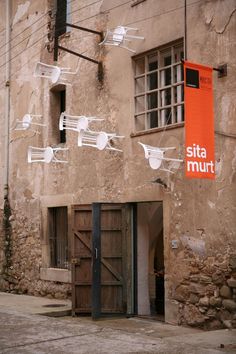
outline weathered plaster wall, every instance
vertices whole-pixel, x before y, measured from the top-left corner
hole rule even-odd
[[[21,120],[24,114],[28,113],[37,114],[43,114],[47,108],[48,94],[44,92],[44,82],[33,77],[34,68],[37,62],[48,55],[45,46],[47,39],[48,6],[47,1],[38,2],[34,1],[12,1],[11,59],[11,73],[10,90],[11,94],[10,111],[11,120],[10,125],[10,135],[9,150],[10,154],[9,189],[10,206],[12,213],[10,220],[12,233],[11,246],[11,266],[7,269],[7,273],[1,279],[1,288],[6,290],[15,291],[20,293],[25,292],[38,295],[62,298],[70,294],[70,285],[52,283],[54,282],[40,280],[40,270],[42,263],[41,224],[41,218],[40,195],[44,194],[43,189],[45,182],[43,178],[44,173],[44,166],[39,165],[34,168],[27,162],[27,149],[29,145],[42,146],[46,141],[46,131],[39,134],[35,131],[13,131],[17,120]],[[48,119],[44,117],[45,122]]]
[[[84,115],[95,115],[105,119],[99,127],[105,130],[126,136],[121,143],[123,153],[77,148],[76,143],[76,133],[68,132],[66,146],[70,148],[69,163],[64,165],[28,164],[26,158],[28,145],[45,146],[55,143],[50,104],[50,84],[47,80],[33,78],[32,74],[37,60],[52,62],[52,56],[45,48],[47,37],[47,16],[40,18],[48,9],[48,1],[23,1],[13,1],[12,18],[12,36],[19,34],[18,40],[19,46],[12,48],[12,55],[16,57],[12,62],[11,101],[11,126],[27,112],[42,114],[48,126],[42,129],[40,135],[33,132],[11,132],[10,155],[10,199],[12,210],[13,250],[13,267],[7,289],[61,297],[68,295],[70,285],[40,280],[40,268],[42,264],[42,241],[44,236],[41,214],[42,198],[70,196],[71,204],[81,204],[95,202],[163,201],[166,278],[166,321],[213,327],[222,326],[224,320],[233,322],[235,310],[235,269],[236,223],[234,215],[236,205],[235,180],[236,159],[235,136],[235,30],[235,4],[234,0],[196,2],[188,1],[187,20],[188,25],[187,40],[188,60],[214,66],[227,62],[228,66],[228,76],[219,80],[214,71],[216,159],[218,163],[216,182],[204,180],[186,180],[182,168],[172,175],[153,171],[148,166],[138,141],[154,145],[176,146],[178,155],[183,156],[184,146],[184,127],[166,131],[163,139],[163,132],[130,137],[134,131],[133,80],[132,53],[115,48],[98,46],[99,37],[74,30],[62,39],[63,45],[93,58],[102,59],[104,66],[104,81],[101,85],[96,78],[98,66],[84,60],[79,60],[70,54],[60,53],[59,65],[75,68],[79,65],[79,73],[75,78],[72,86],[67,87],[67,110],[69,114]],[[184,15],[183,0],[171,1],[148,0],[132,8],[129,3],[121,1],[105,1],[89,6],[87,1],[80,2],[81,11],[76,11],[76,4],[72,2],[71,22],[99,30],[103,30],[124,24],[139,28],[137,34],[145,36],[145,40],[133,44],[137,54],[184,37]],[[172,250],[170,240],[178,240],[178,249]],[[159,177],[168,186],[150,182]],[[0,100],[4,100],[1,86]],[[26,27],[27,40],[23,40]]]
[[[0,131],[0,214],[1,219],[2,221],[3,205],[3,177],[4,155],[4,131],[2,128]],[[4,70],[0,70],[0,97],[1,117],[1,121],[3,125],[4,115],[4,106],[5,98],[4,100],[5,90],[4,80],[5,76],[5,72]],[[5,3],[3,3],[2,6],[2,10],[0,13],[0,43],[4,44],[5,40]],[[2,225],[0,225],[0,273],[1,275],[4,259],[4,237],[2,227]],[[5,54],[4,46],[2,47],[1,45],[0,53],[1,57],[0,58],[0,66],[3,66],[5,62],[5,57],[4,52]]]
[[[6,62],[5,52],[6,52],[4,44],[5,44],[5,39],[6,33],[5,29],[6,25],[5,20],[5,1],[3,1],[1,5],[0,20],[0,44],[1,42],[0,51],[0,84],[1,82],[0,89],[0,96],[1,118],[2,125],[4,121],[5,111],[5,91],[6,93],[5,84],[5,60]],[[4,128],[0,130],[0,207],[2,211],[3,205],[3,177],[4,155]]]
[[[194,61],[214,66],[224,63],[228,63],[228,77],[219,80],[214,72],[215,120],[215,127],[216,159],[218,163],[218,169],[215,184],[208,181],[194,181],[179,180],[175,185],[175,193],[170,194],[171,203],[174,207],[171,215],[170,238],[179,239],[179,248],[173,252],[169,250],[167,257],[174,262],[168,265],[176,264],[175,271],[170,269],[168,284],[169,296],[177,300],[180,313],[179,322],[194,325],[203,325],[210,328],[228,324],[227,320],[233,320],[235,312],[235,283],[228,279],[235,279],[235,243],[236,221],[234,217],[236,201],[235,168],[235,117],[235,109],[233,105],[235,98],[235,62],[233,58],[235,51],[233,43],[235,39],[235,1],[217,1],[189,7],[188,18],[188,59]]]
[[[10,251],[9,253],[10,244],[9,239],[10,233],[10,229],[7,221],[5,217],[9,210],[6,206],[4,211],[4,186],[7,174],[7,162],[6,156],[7,134],[7,126],[8,118],[7,105],[8,107],[7,101],[9,89],[8,81],[8,66],[5,64],[9,61],[6,42],[7,42],[6,19],[6,2],[2,1],[1,5],[0,22],[0,44],[1,42],[0,51],[0,107],[1,105],[0,114],[1,127],[0,136],[0,215],[1,219],[0,230],[0,283],[2,283],[1,276],[5,269],[7,263],[9,266]]]

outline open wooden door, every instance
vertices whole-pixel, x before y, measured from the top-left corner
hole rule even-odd
[[[72,279],[72,317],[77,313],[90,313],[92,309],[91,297],[92,275],[92,205],[83,205],[81,206],[73,206],[72,209],[73,226],[72,233],[71,253],[72,257],[71,259]]]
[[[91,313],[94,318],[98,317],[102,314],[126,313],[127,309],[127,282],[131,283],[127,275],[130,268],[130,228],[128,207],[124,204],[103,204],[97,203],[92,205],[76,206],[73,207],[73,221],[72,260],[72,309],[73,315],[83,313]]]

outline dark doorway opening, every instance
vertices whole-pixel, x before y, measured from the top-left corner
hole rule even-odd
[[[154,315],[164,315],[164,301],[165,297],[164,282],[164,254],[163,235],[163,228],[157,238],[155,250],[154,263],[155,294],[155,298],[154,307],[150,310],[153,310],[150,312]]]
[[[138,315],[151,317],[164,322],[165,296],[165,279],[164,252],[163,223],[163,202],[143,202],[137,204],[137,281]]]

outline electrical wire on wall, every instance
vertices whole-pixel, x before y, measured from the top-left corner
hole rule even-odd
[[[187,60],[187,0],[184,0],[184,60]]]
[[[24,32],[30,28],[31,28],[37,23],[44,18],[49,15],[51,11],[48,11],[44,14],[38,19],[16,35],[10,40],[10,43],[14,41],[17,37],[21,36]],[[28,39],[34,34],[43,28],[48,24],[48,20],[40,26],[34,31],[29,35],[19,42],[11,47],[11,50],[23,42]],[[98,0],[94,2],[85,6],[83,6],[79,8],[68,13],[68,16],[86,8],[97,3],[101,2],[103,0]],[[0,45],[0,50],[4,47],[5,47],[6,44],[4,43],[1,47]],[[71,1],[67,3],[70,4],[76,0],[71,0]],[[0,56],[0,57],[6,54],[4,51]],[[97,16],[98,14],[94,15]]]
[[[179,6],[181,7],[174,8],[164,12],[154,15],[150,17],[146,17],[142,19],[132,22],[123,25],[125,26],[138,23],[146,20],[160,16],[185,8],[185,6]],[[29,26],[28,26],[22,31],[12,38],[10,42],[14,40],[24,32],[28,29],[35,25],[39,20],[48,15],[50,11],[46,13]],[[75,13],[97,3],[101,2],[101,0],[98,0],[90,4],[79,8],[68,13],[68,15],[70,15]],[[16,46],[23,42],[23,41],[28,39],[46,25],[48,21],[43,25],[41,26],[34,31],[29,35],[24,38],[23,40],[11,48],[12,49]],[[85,18],[75,22],[74,24],[81,23],[87,20],[98,16],[102,14],[100,12],[96,14]],[[110,8],[105,11],[108,12],[124,5],[132,1],[128,1],[124,3]],[[186,8],[187,10],[187,6],[191,6],[196,4],[200,2],[202,0],[198,0],[187,5],[186,3]],[[71,0],[70,4],[71,3],[75,1],[76,0]],[[0,47],[0,49],[6,45],[4,43],[4,45]],[[2,55],[1,53],[0,58]]]
[[[179,6],[179,7],[171,9],[167,11],[148,17],[126,24],[124,25],[133,25],[137,23],[142,22],[149,19],[161,16],[166,14],[171,13],[184,8],[185,10],[185,6]],[[45,38],[45,34],[42,36],[33,43],[28,47],[19,53],[14,56],[12,56],[10,60],[12,61],[21,55],[22,53],[31,48],[35,45],[41,40]],[[75,24],[79,22],[80,23],[81,23],[90,19],[101,15],[100,11],[99,13],[96,14],[85,18],[75,22]],[[74,13],[78,11],[96,3],[101,2],[101,0],[94,2],[90,4],[70,12],[70,14]],[[119,7],[131,2],[132,1],[128,1],[124,3],[110,8],[106,10],[106,13]],[[194,5],[200,2],[201,2],[201,0],[197,0],[197,1],[191,3],[187,5],[186,3],[186,8],[190,6]],[[26,61],[28,62],[24,64],[18,70],[11,74],[11,77],[21,70],[22,67],[26,65],[30,61]],[[33,34],[34,34],[39,30],[36,30],[26,37],[25,40],[30,38]],[[7,63],[3,63],[0,67],[1,68]],[[0,85],[4,83],[6,81],[4,81],[0,83]],[[45,16],[48,15],[48,11],[45,15]],[[75,1],[76,0],[71,0],[71,2]],[[81,36],[82,39],[85,36]],[[37,55],[33,55],[34,58]],[[11,39],[14,40],[15,37]],[[29,59],[32,60],[32,57]]]

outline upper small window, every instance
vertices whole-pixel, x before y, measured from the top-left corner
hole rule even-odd
[[[57,0],[56,15],[55,34],[56,38],[57,37],[65,33],[66,31],[67,13],[67,0]]]
[[[66,88],[63,86],[59,85],[50,90],[50,107],[51,123],[50,127],[51,132],[50,133],[51,143],[54,144],[66,143],[66,130],[59,130],[59,123],[60,115],[61,113],[66,111]]]
[[[68,27],[65,25],[70,22],[70,17],[71,11],[70,9],[71,1],[65,0],[56,0],[55,6],[56,8],[55,32],[54,52],[54,60],[57,61],[58,59],[58,47],[57,49],[59,38],[64,33],[68,32]]]
[[[147,130],[158,127],[164,127],[168,125],[184,122],[184,111],[183,70],[181,60],[183,57],[183,42],[174,45],[152,51],[144,55],[136,57],[134,62],[135,66],[135,130],[140,131]]]

